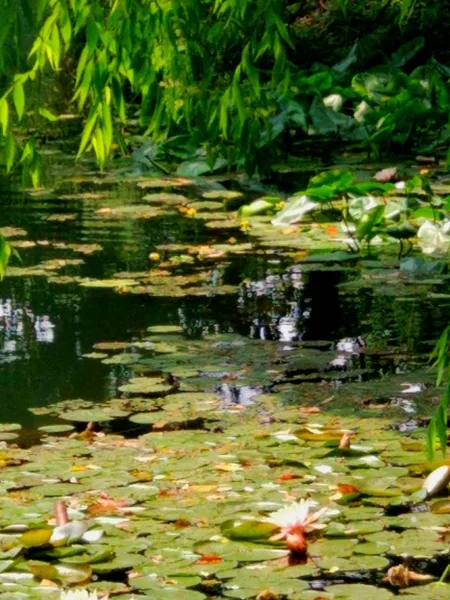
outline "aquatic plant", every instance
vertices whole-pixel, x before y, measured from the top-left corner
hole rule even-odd
[[[280,528],[279,533],[272,535],[270,541],[278,541],[285,540],[290,551],[297,554],[306,554],[307,550],[307,541],[306,536],[313,531],[324,529],[326,526],[324,519],[339,512],[340,511],[334,511],[326,507],[321,508],[313,512],[312,509],[318,506],[316,502],[309,500],[301,499],[300,502],[294,502],[288,506],[271,513],[266,520]]]

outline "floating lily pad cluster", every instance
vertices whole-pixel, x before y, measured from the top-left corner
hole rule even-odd
[[[0,453],[0,597],[11,599],[60,598],[61,590],[82,590],[124,600],[143,598],[200,600],[204,598],[347,600],[369,598],[437,599],[449,594],[448,584],[437,582],[449,561],[447,538],[450,527],[447,468],[425,477],[438,465],[425,462],[422,433],[400,434],[382,405],[354,416],[330,402],[328,376],[335,351],[331,345],[312,348],[300,343],[252,342],[235,335],[216,335],[197,342],[183,339],[177,326],[153,327],[146,338],[128,342],[104,342],[97,344],[89,358],[130,370],[127,379],[119,383],[118,396],[102,406],[83,400],[63,402],[48,409],[60,418],[60,424],[42,425],[42,444],[26,449],[5,443]],[[308,535],[308,555],[300,559],[292,555],[270,519],[271,514],[305,497],[332,511],[327,526]],[[315,384],[314,405],[300,384],[288,380],[295,371],[313,369],[323,375],[323,386]],[[68,523],[60,525],[54,516],[55,503],[67,506]],[[401,377],[391,379],[392,394],[402,395]],[[393,566],[411,569],[401,577],[389,570]],[[2,425],[2,432],[16,432],[16,425]]]
[[[450,502],[445,477],[432,487],[427,475],[441,465],[426,463],[418,402],[432,404],[435,394],[423,356],[412,357],[397,347],[378,352],[370,347],[340,351],[332,341],[311,342],[252,340],[233,334],[209,335],[200,340],[186,340],[179,325],[151,327],[147,335],[134,340],[98,342],[83,358],[102,362],[114,376],[115,396],[103,405],[83,399],[69,400],[33,411],[44,416],[39,447],[19,448],[20,424],[0,424],[0,596],[7,600],[60,599],[62,590],[84,590],[101,598],[199,600],[203,598],[233,598],[267,600],[448,599],[449,584],[437,582],[449,562]],[[228,265],[254,255],[277,262],[282,254],[295,264],[282,282],[294,288],[295,274],[313,271],[344,272],[350,280],[340,285],[340,294],[351,296],[367,286],[376,295],[444,300],[449,278],[430,261],[403,259],[399,273],[392,256],[364,261],[343,250],[334,221],[273,229],[269,216],[236,214],[244,194],[209,183],[191,193],[192,181],[181,178],[140,178],[136,184],[143,194],[129,202],[106,191],[92,191],[92,177],[73,183],[90,190],[64,194],[60,199],[85,206],[84,225],[94,231],[174,216],[208,238],[194,243],[169,240],[153,249],[147,267],[95,279],[79,275],[90,254],[101,251],[100,238],[83,244],[24,240],[25,230],[7,230],[24,250],[38,246],[83,254],[83,259],[57,256],[41,260],[34,266],[12,266],[11,276],[43,276],[58,284],[76,283],[85,288],[109,288],[120,293],[175,297],[241,293],[242,307],[261,298],[261,282],[247,280],[239,287],[222,276]],[[308,557],[293,556],[271,521],[269,515],[305,497],[334,513],[327,526],[308,535]],[[73,227],[73,206],[68,213],[56,212],[46,219],[63,227]],[[58,502],[67,506],[68,522],[61,524],[53,513]],[[94,185],[112,185],[108,175]],[[404,373],[412,359],[418,371]]]

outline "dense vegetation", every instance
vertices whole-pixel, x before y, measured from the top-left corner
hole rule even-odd
[[[67,109],[83,118],[79,154],[92,148],[102,169],[113,150],[129,151],[128,137],[130,127],[151,138],[144,151],[150,160],[185,161],[182,173],[195,175],[213,168],[235,167],[251,173],[267,173],[277,157],[303,152],[307,139],[326,139],[328,143],[354,143],[376,153],[399,148],[428,149],[448,142],[449,70],[444,63],[448,54],[444,43],[448,20],[438,4],[406,0],[364,2],[337,0],[321,3],[312,2],[219,0],[200,3],[196,0],[97,2],[86,0],[55,1],[3,0],[0,32],[0,122],[7,169],[19,162],[27,167],[35,184],[39,178],[37,116],[52,122],[63,119]]]

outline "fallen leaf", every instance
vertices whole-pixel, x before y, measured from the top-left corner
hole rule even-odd
[[[301,406],[303,407],[299,407],[299,412],[301,412],[303,414],[314,414],[322,412],[320,408],[315,406]]]
[[[207,564],[217,564],[221,562],[222,562],[222,558],[219,556],[215,554],[205,554],[207,555],[202,555],[200,559],[197,560],[194,564],[200,565]]]
[[[349,484],[337,484],[337,487],[339,491],[340,492],[344,495],[359,493],[360,491],[356,486]]]

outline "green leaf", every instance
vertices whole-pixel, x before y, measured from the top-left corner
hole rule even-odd
[[[255,520],[245,520],[231,520],[224,522],[221,526],[222,533],[227,537],[233,540],[245,540],[249,541],[264,540],[268,540],[278,529],[278,527],[272,523]]]
[[[25,108],[25,96],[23,87],[23,83],[17,82],[14,87],[13,92],[13,99],[17,114],[20,121],[23,116]]]
[[[265,214],[274,210],[274,205],[280,202],[280,198],[276,198],[275,201],[264,199],[266,198],[260,198],[248,205],[245,205],[240,208],[238,212],[240,216],[245,217],[250,217]]]
[[[88,120],[84,128],[77,156],[78,157],[81,155],[87,146],[91,138],[92,132],[97,122],[98,116],[98,106],[95,111],[91,110]]]
[[[0,102],[0,124],[2,128],[3,134],[3,135],[7,135],[8,128],[9,114],[9,106],[7,101],[4,97]]]
[[[381,194],[386,194],[395,189],[395,185],[390,183],[381,183],[374,181],[365,181],[360,183],[352,185],[348,187],[347,192],[356,196],[364,196],[378,192]]]
[[[107,157],[110,151],[113,137],[113,130],[110,105],[106,102],[102,102],[102,130],[104,143],[105,153],[105,157]]]
[[[325,171],[311,178],[308,184],[308,191],[314,188],[319,188],[325,186],[337,191],[343,192],[347,190],[354,180],[354,176],[352,172],[348,171],[344,171],[337,169],[330,169],[332,170]]]
[[[305,192],[307,196],[314,200],[325,202],[332,200],[336,195],[336,191],[332,187],[325,185],[321,185],[323,186],[308,188]]]
[[[338,63],[333,66],[333,70],[334,70],[340,73],[344,73],[348,71],[349,67],[354,64],[358,60],[359,48],[359,41],[357,41],[352,47],[347,57],[342,60]]]
[[[309,115],[316,133],[322,135],[337,133],[338,129],[338,123],[335,117],[336,113],[325,106],[320,98],[315,97],[311,106]]]
[[[49,121],[54,122],[59,120],[59,117],[55,115],[50,111],[43,107],[41,107],[37,110],[39,110],[39,114]]]
[[[115,106],[120,118],[122,122],[126,122],[126,113],[125,102],[123,96],[122,89],[118,78],[113,78],[111,84],[112,94]]]
[[[447,438],[447,421],[448,407],[450,395],[450,383],[441,399],[440,403],[433,416],[427,428],[427,453],[430,460],[432,460],[434,456],[436,440],[439,440],[440,448],[443,456],[446,456]]]
[[[184,161],[186,162],[181,163],[177,170],[176,174],[183,177],[196,177],[203,174],[210,173],[222,169],[227,166],[227,160],[218,157],[212,167],[206,160]]]
[[[6,138],[5,149],[5,156],[6,162],[7,172],[10,172],[14,164],[15,157],[16,153],[16,147],[13,134],[8,134]]]
[[[364,99],[368,99],[380,101],[383,97],[381,91],[383,83],[386,79],[384,75],[377,73],[360,73],[353,77],[351,86],[354,91]]]
[[[245,106],[241,90],[240,77],[240,69],[238,68],[235,72],[233,79],[232,90],[232,99],[237,109],[241,124],[241,128],[245,121],[247,112]]]
[[[11,246],[7,240],[2,236],[0,236],[0,280],[3,279],[8,265],[12,250]]]
[[[422,50],[425,44],[425,41],[423,37],[418,37],[402,45],[397,52],[393,53],[391,59],[391,63],[394,67],[398,68],[404,66],[410,60],[421,50]]]
[[[107,156],[106,152],[105,143],[103,132],[101,128],[97,126],[97,127],[92,138],[92,145],[95,151],[96,157],[102,171],[105,165]]]
[[[356,232],[356,236],[358,240],[369,240],[373,231],[373,228],[380,223],[384,214],[385,209],[384,205],[380,205],[372,208],[367,212],[363,215],[357,227]]]

